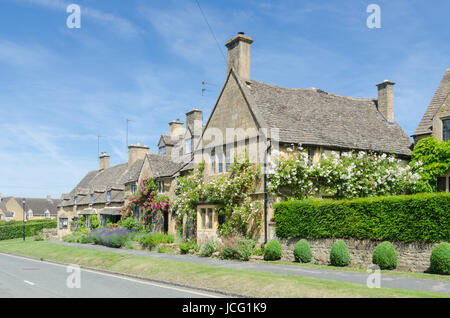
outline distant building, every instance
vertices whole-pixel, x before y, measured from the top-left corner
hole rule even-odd
[[[0,203],[0,219],[8,221],[13,220],[20,221],[24,221],[24,214],[25,214],[25,220],[47,219],[55,219],[57,215],[58,203],[59,200],[53,199],[49,196],[46,198],[33,198],[11,197],[0,198],[1,202]],[[25,200],[25,213],[23,209],[23,200]]]

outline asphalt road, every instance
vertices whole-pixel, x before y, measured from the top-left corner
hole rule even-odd
[[[149,298],[191,298],[224,297],[216,294],[136,279],[83,269],[80,270],[79,279],[74,271],[67,272],[67,266],[55,264],[8,255],[0,253],[0,298],[26,297],[35,298],[95,298],[99,297],[112,298],[142,297]],[[79,281],[80,288],[76,288]]]

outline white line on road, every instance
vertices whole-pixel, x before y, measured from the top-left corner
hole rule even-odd
[[[213,298],[221,298],[218,296],[206,293],[199,292],[186,288],[179,288],[172,286],[164,285],[147,281],[111,274],[93,270],[81,268],[82,271],[88,272],[105,276],[108,276],[116,278],[130,281],[138,283],[143,284],[149,285],[161,288],[169,289],[182,292],[189,293],[201,296]],[[56,266],[67,268],[68,265],[57,264],[55,263],[28,258],[14,255],[6,254],[0,252],[0,255],[12,257],[39,263],[43,263]],[[34,285],[33,283],[25,281],[25,282],[30,283]]]
[[[24,282],[30,285],[34,286],[35,284],[35,283],[25,280],[24,281]]]

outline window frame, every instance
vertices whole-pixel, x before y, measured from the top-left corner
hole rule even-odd
[[[442,120],[442,140],[445,141],[449,141],[450,139],[450,118],[445,118],[443,119]]]
[[[107,201],[108,203],[111,202],[112,196],[112,190],[108,190],[110,191],[107,191]]]

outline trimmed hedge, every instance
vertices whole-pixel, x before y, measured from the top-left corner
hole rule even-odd
[[[303,239],[299,241],[298,241],[295,246],[293,251],[294,257],[297,262],[306,263],[310,262],[312,258],[312,255],[310,247],[308,242],[304,239]]]
[[[341,240],[339,240],[334,243],[330,251],[330,261],[331,265],[336,266],[344,267],[350,264],[350,257],[349,253],[348,248],[345,242]]]
[[[16,222],[16,223],[0,226],[0,240],[5,240],[19,238],[23,237],[23,226],[22,222]],[[27,222],[25,225],[25,236],[29,237],[35,235],[40,231],[45,228],[57,228],[57,220],[45,220],[47,221],[31,222],[33,223]]]
[[[397,253],[392,243],[386,241],[379,244],[375,249],[372,256],[372,263],[378,265],[382,269],[395,269],[397,266]]]
[[[430,257],[430,268],[433,273],[448,275],[450,274],[450,244],[446,242],[442,242],[434,248]]]
[[[344,238],[373,239],[408,242],[427,242],[448,241],[450,237],[450,193],[429,193],[425,194],[364,198],[349,200],[313,199],[298,201],[288,201],[275,204],[274,216],[276,224],[276,235],[281,238]]]
[[[277,240],[273,239],[267,243],[264,250],[264,260],[268,261],[273,260],[277,260],[281,258],[282,252],[281,244],[277,241]]]

